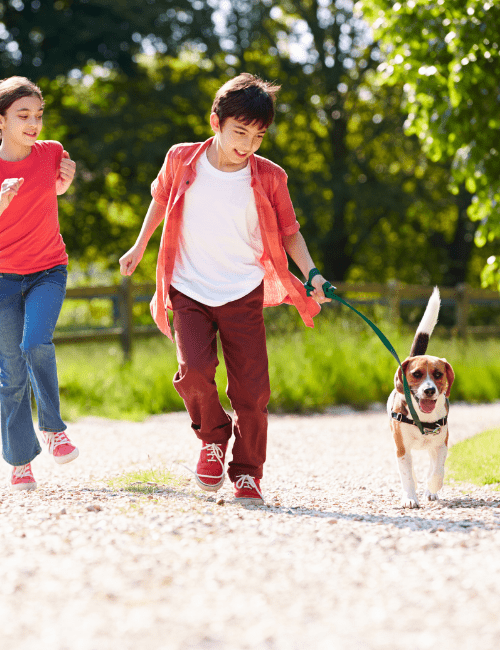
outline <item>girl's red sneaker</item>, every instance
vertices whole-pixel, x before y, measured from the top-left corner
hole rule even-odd
[[[38,486],[33,476],[30,463],[24,465],[20,466],[14,466],[12,471],[11,480],[11,489],[16,490],[27,490],[34,489]]]
[[[48,446],[49,453],[53,455],[55,461],[60,464],[68,463],[79,456],[79,449],[73,445],[67,436],[64,431],[60,432],[48,432],[42,431],[43,440]]]

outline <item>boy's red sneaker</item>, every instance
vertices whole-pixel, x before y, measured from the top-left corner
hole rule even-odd
[[[260,479],[257,479],[249,475],[241,475],[236,477],[235,486],[235,501],[243,505],[264,505],[264,498],[260,489]]]
[[[30,463],[24,465],[20,466],[14,466],[12,471],[11,480],[11,489],[18,490],[27,490],[34,489],[38,486],[33,476]]]
[[[224,466],[227,447],[228,442],[219,444],[202,442],[203,446],[200,455],[195,474],[196,481],[200,488],[206,491],[216,491],[223,485],[225,478],[225,473]]]
[[[43,440],[48,446],[48,452],[53,455],[55,461],[60,464],[68,463],[79,456],[79,449],[73,445],[67,436],[64,431],[60,432],[48,432],[42,431]]]

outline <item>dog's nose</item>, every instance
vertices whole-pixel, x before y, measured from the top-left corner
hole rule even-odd
[[[432,387],[425,389],[424,392],[427,397],[431,397],[435,394],[436,390],[434,387]]]

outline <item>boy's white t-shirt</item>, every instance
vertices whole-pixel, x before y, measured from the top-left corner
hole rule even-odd
[[[251,186],[251,173],[250,166],[235,172],[223,172],[211,166],[205,151],[197,163],[197,176],[191,187],[185,192],[183,214],[179,244],[171,284],[179,291],[197,301],[209,306],[219,306],[238,299],[250,293],[262,282],[265,272],[260,260],[264,251],[253,190]]]

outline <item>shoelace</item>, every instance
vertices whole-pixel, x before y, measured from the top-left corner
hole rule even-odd
[[[208,443],[206,446],[202,447],[202,451],[207,450],[207,462],[214,462],[218,461],[221,465],[222,469],[222,473],[218,476],[208,475],[203,475],[198,473],[187,466],[181,463],[177,463],[189,471],[196,476],[203,478],[221,479],[224,475],[224,464],[223,460],[224,456],[224,453],[219,444],[215,443]]]
[[[260,496],[264,501],[264,496],[256,484],[254,478],[250,475],[239,475],[235,483],[235,487],[238,489],[243,489],[247,488],[250,489],[254,489]]]
[[[49,453],[53,454],[54,450],[61,445],[66,444],[71,444],[68,438],[64,432],[55,432],[57,433],[49,432],[44,432],[44,436],[45,440],[48,445],[48,449]]]
[[[33,476],[30,464],[25,464],[27,465],[19,466],[15,466],[13,470],[13,477],[21,479],[27,477],[33,478]]]

